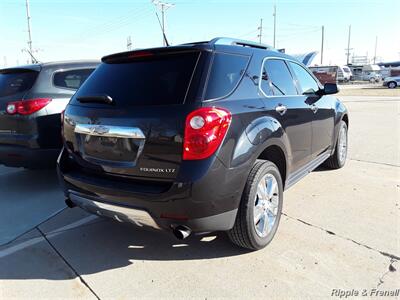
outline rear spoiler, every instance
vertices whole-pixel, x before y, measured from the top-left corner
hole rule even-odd
[[[165,55],[181,53],[189,53],[198,52],[206,49],[202,47],[194,47],[189,45],[187,46],[179,46],[167,47],[153,48],[123,52],[109,55],[102,58],[101,61],[105,63],[112,63],[125,62],[133,60],[150,58],[151,57],[161,55]]]
[[[0,69],[0,74],[17,73],[28,72],[33,71],[40,72],[42,68],[40,65],[27,65],[25,66],[14,67],[8,68]]]

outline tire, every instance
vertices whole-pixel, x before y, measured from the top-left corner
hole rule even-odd
[[[228,233],[230,240],[235,244],[243,248],[254,250],[258,250],[263,248],[269,244],[273,238],[277,230],[282,212],[283,190],[283,186],[281,176],[279,171],[275,164],[269,161],[257,161],[253,166],[248,177],[235,222],[234,226]],[[258,188],[262,181],[266,183],[264,193]],[[255,214],[258,210],[260,218],[256,224],[255,220]],[[268,225],[264,233],[262,230],[264,223]],[[264,194],[264,199],[271,199],[265,201],[257,195]],[[268,192],[268,185],[272,188]],[[268,195],[273,195],[271,198]]]
[[[323,165],[331,169],[338,169],[342,168],[345,164],[347,156],[348,142],[348,129],[346,123],[342,120],[340,123],[339,132],[338,137],[336,142],[335,151],[332,156],[331,156],[325,161]],[[342,138],[341,134],[345,134],[343,142],[339,140]],[[343,152],[341,152],[341,148]]]
[[[391,81],[387,83],[388,88],[392,88],[390,89],[395,88],[397,87],[397,83],[393,81]]]

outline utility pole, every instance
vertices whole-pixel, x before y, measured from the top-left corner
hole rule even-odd
[[[273,40],[273,46],[275,49],[276,45],[276,5],[274,5],[274,11],[273,15],[274,19],[274,25]]]
[[[29,0],[26,0],[26,11],[27,17],[28,35],[28,47],[29,51],[31,54],[33,53],[32,42],[31,30],[30,21],[29,2]],[[34,59],[31,55],[31,62],[34,63]]]
[[[323,65],[323,59],[324,43],[324,26],[322,26],[322,32],[321,47],[321,65]]]
[[[164,37],[166,34],[165,24],[166,22],[165,11],[174,6],[175,4],[168,3],[157,0],[153,0],[152,3],[161,10],[161,16],[162,14],[161,20],[163,36],[163,45],[166,46],[167,46],[166,41]]]
[[[259,32],[258,36],[259,38],[259,42],[261,45],[262,41],[262,30],[263,24],[263,20],[261,17],[260,22],[260,26],[258,28]]]
[[[376,35],[375,45],[374,56],[373,60],[373,64],[377,63],[376,62],[377,47],[377,44],[378,38]]]
[[[132,50],[132,45],[131,36],[128,36],[127,39],[127,49],[128,51]]]
[[[349,65],[350,54],[350,50],[354,49],[352,48],[350,48],[350,44],[351,30],[351,25],[349,25],[348,40],[348,45],[346,49],[344,49],[348,52],[346,53],[347,57],[347,65]]]

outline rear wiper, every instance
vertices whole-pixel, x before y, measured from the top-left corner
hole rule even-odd
[[[114,101],[110,96],[106,95],[95,95],[91,96],[81,96],[77,97],[77,100],[82,103],[99,103],[114,104]]]

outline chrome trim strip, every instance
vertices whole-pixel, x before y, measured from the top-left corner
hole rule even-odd
[[[79,196],[74,193],[69,193],[70,200],[78,206],[90,212],[95,213],[101,216],[107,216],[113,218],[119,222],[123,222],[122,217],[127,219],[131,222],[141,227],[145,225],[156,229],[160,229],[160,228],[148,212],[144,210],[137,209],[114,205],[96,201],[83,197]]]
[[[9,134],[13,133],[13,131],[11,130],[6,129],[8,130],[6,130],[0,129],[0,134],[4,133]]]
[[[76,124],[74,132],[80,134],[84,134],[94,136],[112,137],[121,138],[145,139],[145,135],[139,128],[135,127],[130,127],[114,126],[104,125],[82,124]]]

